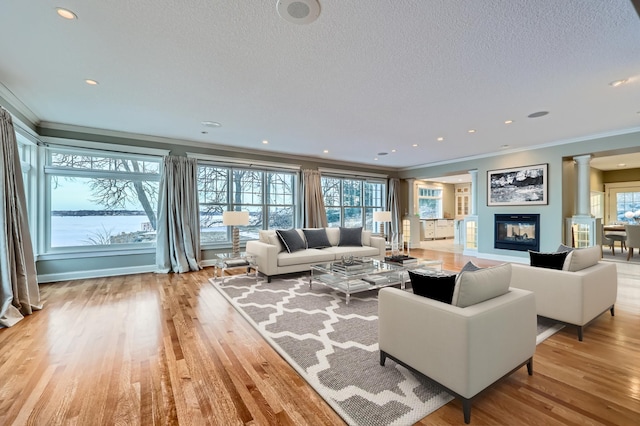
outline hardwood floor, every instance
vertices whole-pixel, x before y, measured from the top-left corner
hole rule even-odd
[[[185,274],[144,274],[65,282],[40,285],[45,308],[8,329],[0,329],[0,425],[128,425],[143,424],[217,425],[250,424],[340,425],[344,422],[207,282],[214,269]],[[626,299],[616,306],[616,317],[604,314],[586,328],[584,342],[577,341],[575,329],[567,327],[538,346],[534,360],[534,376],[528,376],[524,367],[478,396],[472,408],[472,425],[563,425],[570,424],[637,425],[640,418],[640,272],[622,292]],[[422,425],[463,424],[461,405],[455,400],[418,422]],[[469,258],[459,254],[427,250],[413,251],[414,256],[443,259],[445,269],[458,270]],[[473,259],[479,266],[489,266],[497,262]]]

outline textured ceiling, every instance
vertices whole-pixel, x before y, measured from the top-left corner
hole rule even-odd
[[[181,3],[170,0],[51,1],[47,0],[5,0],[0,3],[0,89],[21,101],[31,111],[27,114],[45,127],[62,124],[222,145],[394,167],[406,167],[501,151],[502,144],[512,149],[564,142],[596,135],[640,129],[640,20],[630,0],[512,0],[494,1],[440,0],[357,1],[321,0],[320,18],[308,25],[297,25],[281,19],[276,10],[276,0],[226,1],[197,0]],[[79,16],[71,22],[57,17],[54,6],[66,6]],[[201,126],[206,119],[222,123],[217,130]],[[550,111],[546,117],[531,119],[526,115],[538,111]],[[616,79],[629,79],[627,84],[614,88],[607,84]],[[90,77],[101,84],[91,87],[83,82]]]

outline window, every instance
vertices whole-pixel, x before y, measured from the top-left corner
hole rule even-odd
[[[295,204],[297,173],[288,171],[258,170],[247,168],[200,164],[198,176],[198,191],[200,211],[201,245],[209,245],[231,241],[230,229],[222,224],[222,211],[237,210],[248,211],[250,215],[250,225],[240,227],[241,240],[257,239],[259,229],[286,229],[295,227],[296,202]]]
[[[154,247],[156,238],[156,220],[161,157],[117,153],[105,151],[73,149],[60,147],[47,149],[45,173],[46,178],[48,219],[46,241],[47,250],[74,247],[92,247],[97,249],[135,247]]]
[[[636,223],[636,217],[640,219],[640,191],[636,192],[618,192],[616,195],[616,220],[632,223]]]
[[[442,189],[419,186],[418,189],[418,201],[419,217],[422,219],[430,219],[441,218],[443,217],[442,210]]]
[[[635,223],[636,219],[640,219],[640,181],[633,181],[631,182],[625,182],[605,184],[605,196],[607,207],[607,217],[605,223]],[[638,216],[634,215],[638,211]]]
[[[373,212],[383,210],[385,205],[386,182],[382,181],[326,176],[322,176],[321,181],[323,197],[329,227],[336,227],[340,226],[351,227],[362,226],[366,229],[373,230]]]

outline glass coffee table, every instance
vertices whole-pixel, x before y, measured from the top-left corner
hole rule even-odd
[[[217,281],[219,274],[221,278],[221,285],[225,284],[225,273],[227,269],[240,268],[246,268],[247,276],[253,268],[255,278],[258,279],[258,267],[255,256],[242,252],[237,255],[230,253],[216,253],[217,258],[214,263],[214,281]]]
[[[407,271],[411,269],[422,268],[432,269],[437,267],[441,268],[442,263],[438,261],[418,261],[417,263],[401,265],[368,258],[355,259],[351,264],[340,261],[327,262],[311,265],[310,269],[309,288],[311,289],[314,282],[344,293],[346,297],[346,304],[349,304],[351,294],[372,290],[395,285],[400,285],[401,290],[405,288],[405,284],[408,279]]]

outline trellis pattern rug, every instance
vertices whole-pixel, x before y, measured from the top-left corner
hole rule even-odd
[[[349,305],[345,304],[344,295],[316,283],[310,291],[307,277],[273,279],[271,284],[241,275],[228,278],[223,286],[219,281],[209,280],[214,286],[256,329],[270,344],[326,401],[349,425],[402,425],[413,424],[453,399],[449,394],[430,382],[388,359],[385,367],[379,366],[377,311],[377,290],[352,295]],[[538,337],[542,339],[541,331],[549,335],[561,328],[551,323],[539,324]]]

